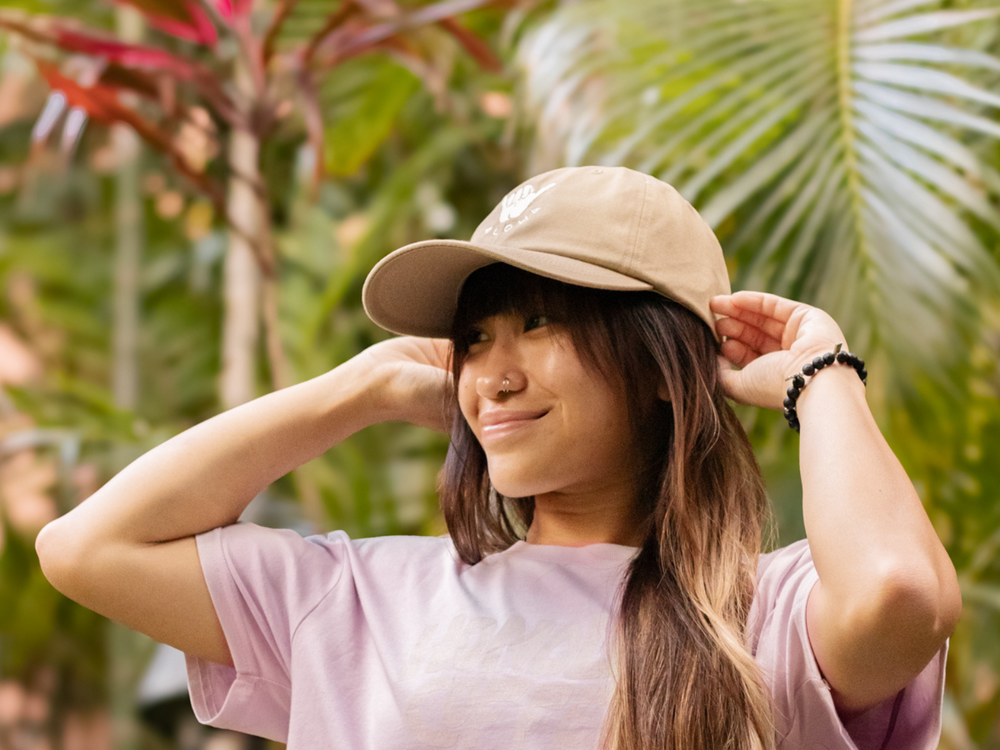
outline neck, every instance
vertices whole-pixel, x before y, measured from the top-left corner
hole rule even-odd
[[[527,534],[526,541],[531,544],[578,547],[598,543],[609,543],[635,547],[641,546],[644,537],[641,518],[635,503],[630,496],[610,498],[605,494],[585,496],[562,493],[547,493],[535,496],[535,508],[532,522]]]

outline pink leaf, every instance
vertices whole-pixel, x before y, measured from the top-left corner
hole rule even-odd
[[[195,66],[183,59],[162,50],[152,47],[126,44],[62,28],[56,27],[53,43],[65,50],[100,56],[127,67],[155,70],[168,70],[183,80],[190,80],[196,76]]]
[[[196,0],[113,0],[117,3],[131,5],[144,13],[151,24],[171,35],[215,48],[218,38],[216,29],[207,15]]]
[[[99,84],[86,88],[61,74],[55,65],[36,59],[37,67],[52,89],[60,91],[71,108],[78,108],[94,119],[108,124],[120,122],[130,125],[142,139],[154,148],[171,158],[175,168],[191,181],[219,207],[224,205],[223,195],[211,178],[188,167],[181,153],[176,149],[171,135],[137,113],[119,102],[116,90]]]

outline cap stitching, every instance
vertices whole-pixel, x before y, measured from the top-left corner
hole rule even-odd
[[[642,203],[639,210],[639,215],[632,242],[632,246],[629,255],[628,262],[626,266],[626,274],[634,276],[632,272],[636,249],[638,244],[638,239],[642,224],[642,219],[644,215],[646,201],[648,193],[648,179],[643,179],[643,190]]]

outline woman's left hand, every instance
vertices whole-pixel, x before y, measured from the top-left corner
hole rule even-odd
[[[816,307],[768,293],[743,290],[730,295],[720,295],[710,299],[710,309],[718,315],[728,316],[716,320],[717,332],[728,339],[722,343],[722,356],[718,358],[723,386],[728,396],[738,403],[781,410],[792,381],[785,379],[801,371],[802,366],[814,358],[834,349],[837,342],[843,342],[843,350],[850,350],[840,327],[828,313]],[[741,370],[732,369],[733,364]]]

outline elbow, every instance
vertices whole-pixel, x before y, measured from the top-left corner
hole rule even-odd
[[[901,618],[909,623],[922,623],[921,630],[933,643],[941,644],[953,634],[962,613],[962,597],[958,578],[954,568],[949,562],[948,568],[942,575],[932,571],[922,575],[915,574],[913,569],[884,581],[882,588],[885,596],[881,612],[892,613],[891,617]]]
[[[67,593],[65,589],[66,572],[73,569],[72,558],[72,546],[67,539],[60,525],[60,519],[56,519],[43,527],[36,537],[35,542],[35,548],[42,573],[52,586],[63,594]]]

